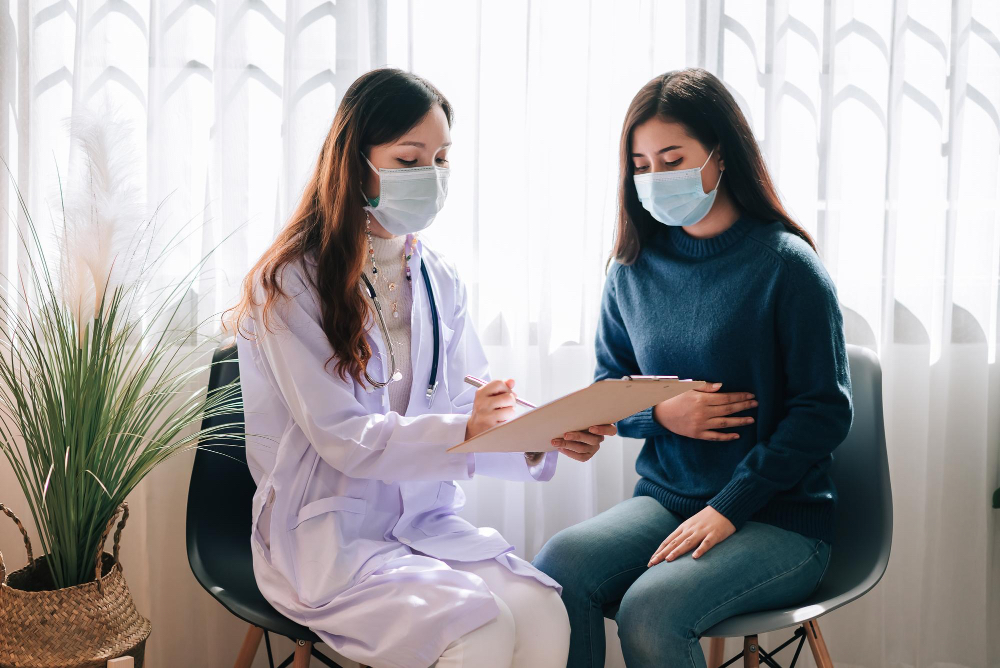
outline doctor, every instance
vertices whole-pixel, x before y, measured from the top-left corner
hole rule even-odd
[[[451,667],[565,666],[570,627],[556,582],[519,557],[495,529],[475,527],[457,515],[465,496],[454,481],[478,474],[513,480],[548,480],[554,473],[558,453],[449,454],[446,449],[514,416],[513,381],[493,381],[476,390],[462,381],[467,374],[488,378],[487,360],[468,316],[466,290],[451,264],[419,241],[417,233],[432,222],[447,194],[451,107],[438,90],[419,76],[382,68],[363,75],[346,91],[296,212],[245,279],[234,317],[246,419],[248,460],[258,485],[252,507],[252,546],[255,575],[263,596],[282,614],[309,628],[345,657],[373,667]],[[581,462],[591,458],[614,426],[604,425],[553,439],[558,451]]]

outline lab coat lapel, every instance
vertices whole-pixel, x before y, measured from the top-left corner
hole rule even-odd
[[[411,278],[410,285],[412,298],[411,317],[411,392],[406,412],[410,416],[423,414],[429,411],[429,404],[426,393],[429,380],[433,353],[433,329],[429,299],[421,273],[422,253],[422,242],[418,239],[408,264]],[[439,358],[438,376],[443,368],[443,360]],[[410,243],[410,234],[406,243]]]

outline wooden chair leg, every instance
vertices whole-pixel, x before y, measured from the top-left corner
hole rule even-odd
[[[815,663],[818,668],[835,668],[831,659],[824,639],[819,627],[818,623],[815,619],[807,622],[803,625],[810,648],[813,654]]]
[[[724,660],[724,652],[725,638],[718,637],[714,637],[710,639],[709,655],[707,663],[708,668],[719,668]]]
[[[294,651],[293,668],[308,668],[310,664],[312,646],[311,642],[298,640]]]
[[[744,637],[744,668],[759,668],[759,662],[758,643],[756,635]]]
[[[251,668],[254,659],[258,648],[264,633],[262,628],[250,625],[241,647],[233,668]]]

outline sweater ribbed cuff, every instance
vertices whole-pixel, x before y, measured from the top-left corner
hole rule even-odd
[[[750,478],[740,477],[732,480],[706,504],[712,507],[728,519],[737,530],[743,526],[753,514],[763,507],[773,495],[771,491],[754,484]]]
[[[653,415],[654,407],[650,407],[618,422],[617,425],[621,436],[632,438],[646,438],[670,434],[669,430],[656,421]]]

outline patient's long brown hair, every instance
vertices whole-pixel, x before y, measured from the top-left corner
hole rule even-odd
[[[620,141],[620,173],[616,238],[611,257],[623,264],[630,264],[636,260],[643,244],[650,236],[664,228],[641,205],[633,182],[634,166],[631,157],[632,135],[635,127],[654,117],[683,124],[689,134],[709,150],[716,146],[725,163],[723,183],[738,209],[748,215],[763,222],[781,221],[788,230],[803,239],[815,249],[815,244],[807,232],[791,218],[781,202],[751,129],[734,98],[719,79],[704,69],[691,68],[668,72],[656,77],[643,86],[633,99],[626,114]]]
[[[336,358],[336,371],[343,380],[349,375],[359,384],[368,378],[364,370],[373,353],[364,336],[364,326],[370,310],[359,288],[365,257],[365,197],[361,187],[369,168],[363,156],[363,150],[396,140],[412,128],[438,103],[451,124],[452,108],[442,94],[431,84],[419,76],[398,69],[382,68],[363,74],[346,91],[321,150],[313,173],[291,218],[244,279],[238,303],[223,313],[223,331],[239,331],[250,337],[243,325],[252,305],[256,305],[253,295],[257,281],[265,292],[260,326],[267,328],[269,312],[280,295],[290,297],[278,283],[278,276],[284,265],[303,257],[306,252],[316,249],[317,270],[314,286],[321,308],[321,325],[334,351],[327,363]]]

